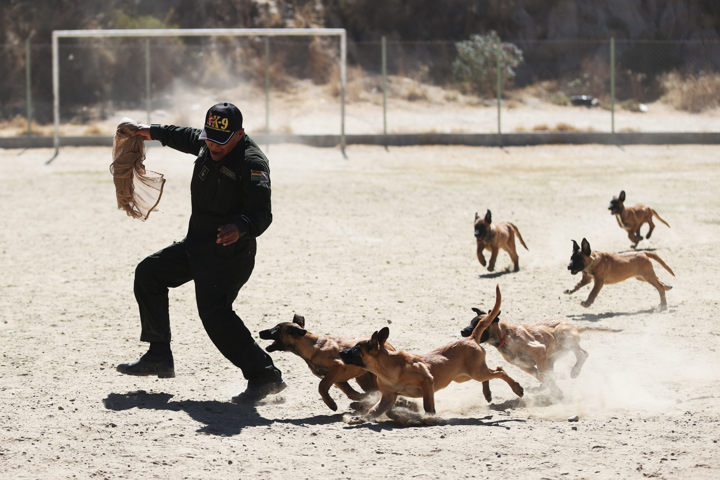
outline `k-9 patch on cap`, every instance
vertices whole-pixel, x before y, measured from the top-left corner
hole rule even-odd
[[[222,145],[226,144],[235,133],[242,128],[243,117],[239,109],[235,105],[225,102],[214,105],[207,111],[204,128],[200,134],[199,139],[204,140],[209,140]]]
[[[251,170],[251,175],[250,177],[251,183],[254,183],[264,187],[270,187],[270,180],[269,173],[264,171],[256,170]]]

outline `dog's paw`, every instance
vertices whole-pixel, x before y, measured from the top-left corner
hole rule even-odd
[[[589,308],[592,303],[593,302],[584,301],[583,301],[580,303],[582,307]]]
[[[569,295],[575,292],[573,291],[575,290],[570,289],[565,289],[563,293]]]
[[[417,403],[408,399],[400,397],[396,401],[393,407],[397,407],[406,409],[411,411],[418,412],[419,410]]]
[[[365,423],[366,421],[365,417],[359,416],[351,416],[353,417],[347,418],[346,422],[350,425],[357,425]]]

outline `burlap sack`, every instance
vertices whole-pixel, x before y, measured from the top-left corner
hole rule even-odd
[[[118,209],[123,209],[131,217],[146,220],[151,212],[159,204],[165,181],[164,176],[158,172],[148,171],[144,168],[145,152],[144,137],[132,135],[139,129],[139,124],[130,120],[122,122],[118,125],[114,139],[113,152],[113,162],[110,166],[110,172],[112,173],[116,191]]]

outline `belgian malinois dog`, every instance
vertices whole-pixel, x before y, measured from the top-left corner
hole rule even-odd
[[[631,207],[625,207],[624,203],[626,195],[623,189],[617,197],[613,197],[608,208],[611,214],[615,215],[618,225],[622,228],[627,231],[628,238],[633,242],[632,248],[636,248],[638,243],[643,239],[640,230],[643,224],[647,223],[650,227],[645,237],[649,239],[655,227],[653,220],[653,216],[670,228],[668,223],[658,215],[654,209],[641,203],[636,204]]]
[[[295,314],[292,322],[282,322],[272,328],[260,331],[259,335],[261,339],[274,341],[265,349],[269,352],[278,351],[289,351],[299,356],[305,360],[312,373],[322,379],[318,388],[321,398],[331,410],[336,411],[337,405],[330,395],[329,390],[331,386],[335,385],[352,400],[358,401],[363,399],[370,392],[377,391],[377,384],[375,376],[361,367],[344,363],[340,358],[339,354],[340,350],[354,346],[362,338],[347,338],[320,336],[308,332],[305,328],[305,320],[303,316]],[[361,393],[357,391],[347,382],[353,378],[366,393]],[[392,351],[394,347],[388,343],[385,348]]]
[[[474,234],[476,239],[477,251],[477,257],[481,265],[485,267],[486,261],[482,251],[486,249],[491,251],[491,255],[487,267],[490,272],[494,271],[499,249],[505,250],[509,255],[513,263],[516,273],[519,269],[519,260],[515,244],[515,234],[523,246],[528,249],[517,227],[512,222],[500,222],[493,225],[491,212],[488,208],[484,217],[480,217],[477,212],[475,213],[474,228]]]
[[[674,272],[670,268],[659,256],[652,252],[629,252],[617,254],[604,252],[592,251],[589,242],[583,237],[581,248],[573,239],[573,251],[568,268],[573,275],[582,272],[582,278],[573,289],[564,290],[566,294],[571,294],[593,281],[593,287],[587,299],[581,302],[582,306],[589,307],[597,296],[603,285],[617,283],[632,277],[649,283],[655,287],[659,293],[661,302],[658,309],[664,311],[667,307],[665,291],[673,288],[660,281],[655,273],[650,259],[655,260],[674,276]]]

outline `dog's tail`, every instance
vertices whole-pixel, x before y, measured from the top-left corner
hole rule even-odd
[[[471,337],[479,344],[483,333],[491,324],[500,312],[501,299],[501,295],[499,285],[496,285],[496,300],[493,309],[480,320],[478,322],[471,333]]]
[[[656,261],[666,269],[671,275],[675,276],[674,272],[671,269],[658,255],[653,252],[645,251],[647,252],[644,252],[648,257]]]
[[[661,218],[657,212],[653,209],[651,207],[651,210],[654,216],[661,222],[667,226],[670,227],[670,226],[665,220]]]
[[[525,243],[518,229],[513,223],[509,222],[508,222],[510,226],[511,226],[518,238],[521,243],[525,248],[525,249],[529,251],[529,249]]]
[[[592,332],[611,332],[613,333],[618,332],[622,332],[623,330],[622,329],[618,329],[607,327],[582,326],[578,326],[578,331],[583,332],[589,331]]]

